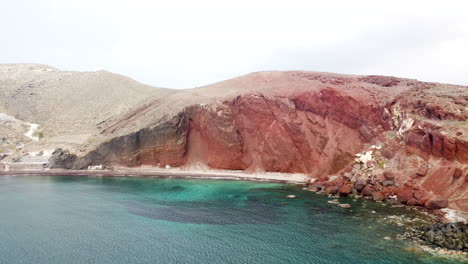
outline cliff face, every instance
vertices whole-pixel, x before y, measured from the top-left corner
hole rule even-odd
[[[84,124],[97,124],[89,131],[98,131],[69,153],[58,151],[51,158],[50,166],[83,169],[91,165],[156,166],[188,167],[257,171],[307,173],[311,178],[312,188],[325,193],[358,193],[372,197],[377,200],[397,196],[403,203],[424,205],[431,208],[448,206],[468,212],[468,87],[429,83],[406,79],[380,76],[358,76],[308,72],[259,72],[199,88],[186,90],[163,90],[153,97],[150,91],[142,103],[129,105],[126,112],[122,106],[116,114],[106,108],[106,119],[80,120]],[[92,104],[75,103],[90,113],[100,112],[92,109]],[[127,98],[119,95],[119,104],[126,105]],[[41,71],[40,80],[48,80],[45,73]],[[51,82],[47,90],[55,90]],[[54,76],[64,75],[54,70]],[[45,132],[49,122],[43,122]]]
[[[81,159],[89,162],[78,163],[78,169],[90,163],[119,164],[131,166],[146,165],[173,166],[190,165],[194,163],[205,164],[212,168],[256,171],[287,172],[303,172],[315,176],[337,173],[354,159],[354,154],[362,150],[364,142],[368,142],[383,129],[383,120],[379,109],[369,105],[362,105],[352,97],[340,95],[339,91],[332,89],[325,89],[314,93],[302,93],[290,98],[267,97],[261,94],[250,94],[238,96],[233,99],[210,105],[198,105],[187,107],[171,120],[150,128],[145,128],[133,133],[112,139]],[[351,111],[347,111],[348,105]]]

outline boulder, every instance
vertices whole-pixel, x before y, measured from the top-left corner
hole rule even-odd
[[[385,199],[385,198],[382,192],[378,191],[374,191],[376,192],[372,192],[372,199],[375,201],[381,201]]]
[[[385,171],[383,174],[386,180],[394,180],[395,178],[395,174],[393,172],[389,171]]]
[[[429,209],[439,209],[444,208],[448,206],[448,200],[440,195],[435,195],[437,196],[431,197],[425,202],[424,206]]]
[[[382,188],[381,192],[385,198],[386,200],[389,196],[393,195],[393,191],[389,188],[385,187],[383,188]]]
[[[409,189],[398,189],[396,190],[397,200],[401,203],[406,203],[411,199],[413,198],[413,191]]]
[[[422,177],[426,175],[428,171],[428,168],[426,167],[422,167],[418,168],[418,169],[416,173],[416,175]]]
[[[407,202],[406,204],[412,206],[417,205],[417,200],[414,198],[410,198]]]
[[[416,191],[415,191],[413,195],[415,200],[416,205],[423,206],[428,199],[428,195],[424,191],[418,190]]]
[[[356,182],[354,186],[354,187],[357,191],[361,192],[366,185],[367,183],[365,179],[363,178],[359,178]]]
[[[326,187],[324,193],[325,195],[336,194],[338,193],[338,187],[336,186],[328,186],[330,187]]]
[[[343,184],[339,190],[339,195],[342,196],[346,196],[352,193],[353,188],[352,186],[348,184],[344,184],[344,186]]]
[[[425,192],[421,190],[416,190],[418,191],[415,191],[413,195],[416,200],[419,200],[425,197],[426,195],[426,193]]]
[[[371,185],[366,185],[363,189],[361,193],[364,196],[372,196],[372,192],[374,192],[374,187]]]
[[[388,181],[385,181],[381,184],[385,187],[393,186],[394,184],[394,182],[390,180],[386,180]]]

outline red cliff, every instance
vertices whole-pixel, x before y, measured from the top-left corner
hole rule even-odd
[[[94,143],[88,146],[87,153],[77,158],[72,167],[81,169],[93,164],[136,166],[145,165],[162,166],[193,166],[198,164],[215,169],[306,173],[312,178],[331,176],[340,180],[332,185],[337,187],[329,192],[350,193],[359,182],[359,190],[379,201],[395,195],[404,203],[424,205],[429,208],[450,207],[468,212],[468,87],[427,83],[413,80],[379,76],[355,76],[302,72],[267,72],[256,73],[208,86],[172,94],[165,98],[135,109],[130,113],[108,122]],[[330,181],[322,181],[318,188],[326,191]]]

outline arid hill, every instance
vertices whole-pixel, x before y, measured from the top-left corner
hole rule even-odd
[[[81,72],[61,71],[45,65],[27,64],[5,64],[0,66],[0,112],[16,118],[20,122],[34,123],[40,125],[35,133],[41,136],[40,142],[30,142],[24,139],[23,135],[28,128],[26,124],[18,134],[16,142],[2,147],[6,149],[11,149],[24,143],[26,150],[42,150],[41,148],[54,148],[58,146],[74,149],[92,140],[94,135],[100,132],[103,123],[117,115],[125,113],[149,100],[165,97],[175,90],[151,87],[137,82],[127,77],[104,71],[92,72]]]
[[[16,141],[27,141],[20,154],[58,147],[63,148],[52,156],[50,166],[83,169],[90,165],[159,166],[205,167],[215,169],[305,173],[318,180],[310,187],[325,193],[346,195],[356,191],[375,200],[386,199],[395,195],[402,203],[423,205],[430,208],[452,207],[468,212],[468,87],[424,82],[393,77],[344,75],[314,72],[257,72],[203,87],[185,90],[174,90],[149,87],[122,76],[102,71],[86,73],[59,71],[46,66],[34,65],[2,65],[0,69],[0,111],[21,121],[39,124],[40,139],[35,141],[18,134]]]

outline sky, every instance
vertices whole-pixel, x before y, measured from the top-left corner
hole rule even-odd
[[[426,81],[468,85],[468,1],[397,0],[387,1],[288,0],[283,1],[243,0],[193,0],[189,1],[173,0],[160,1],[156,0],[17,0],[11,1],[3,0],[0,9],[0,63],[35,63],[46,64],[59,69],[85,71],[105,70],[125,75],[143,83],[159,87],[178,88],[189,88],[201,86],[257,71],[280,70],[300,70],[357,74],[374,74],[413,78]]]

